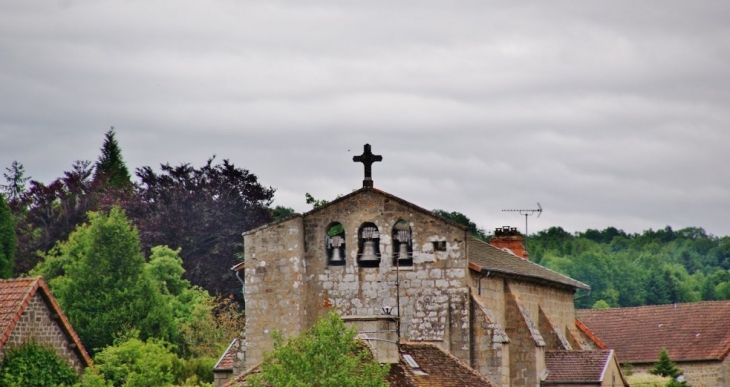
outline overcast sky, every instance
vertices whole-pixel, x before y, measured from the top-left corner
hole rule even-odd
[[[524,230],[524,217],[502,209],[544,207],[542,217],[530,217],[529,233],[558,225],[571,232],[613,226],[631,232],[661,228],[702,227],[714,235],[730,235],[730,1],[376,1],[75,1],[1,0],[0,5],[0,168],[21,161],[32,178],[47,183],[60,176],[76,160],[97,160],[105,132],[113,125],[129,169],[166,163],[202,165],[212,154],[254,172],[263,184],[277,188],[275,203],[306,212],[305,191],[322,200],[362,187],[363,165],[351,162],[367,142],[385,160],[373,166],[374,186],[425,208],[463,212],[486,230],[510,224]]]

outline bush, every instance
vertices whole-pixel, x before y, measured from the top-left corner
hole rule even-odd
[[[55,350],[40,345],[34,342],[30,342],[15,348],[10,348],[6,352],[0,373],[0,387],[46,387],[72,386],[78,382],[79,378],[76,372],[65,360],[58,357]]]

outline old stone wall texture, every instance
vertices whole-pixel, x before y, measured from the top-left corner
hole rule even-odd
[[[78,373],[83,373],[83,364],[76,350],[68,346],[73,343],[68,339],[61,327],[60,320],[52,317],[54,313],[49,307],[40,292],[36,292],[31,299],[29,303],[6,342],[2,352],[3,357],[5,349],[19,346],[26,342],[34,341],[42,345],[53,348],[60,357],[67,360],[72,367],[76,369]]]
[[[303,226],[301,217],[296,217],[259,230],[251,234],[244,235],[246,322],[246,331],[244,363],[247,369],[260,362],[263,358],[264,352],[269,351],[273,348],[272,334],[276,329],[285,336],[296,335],[305,329],[306,299],[305,300],[307,282],[303,243]]]
[[[510,377],[509,372],[509,341],[501,326],[497,323],[494,315],[486,306],[485,300],[477,295],[475,295],[472,304],[472,337],[471,341],[472,349],[472,361],[471,366],[480,373],[488,378],[494,383],[499,386],[509,386]]]

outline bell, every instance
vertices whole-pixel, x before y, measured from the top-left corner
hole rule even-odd
[[[398,260],[401,261],[409,259],[409,256],[407,247],[407,243],[401,242],[399,245]]]
[[[363,252],[360,259],[362,261],[378,261],[378,258],[375,253],[375,240],[369,239],[364,241],[363,248]]]
[[[340,250],[339,246],[337,247],[333,247],[331,260],[330,261],[331,263],[336,264],[342,263],[344,262],[344,258],[341,253]]]

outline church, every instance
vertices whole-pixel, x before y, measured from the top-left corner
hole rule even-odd
[[[561,371],[559,381],[549,368],[550,359],[570,357],[575,365],[577,379],[582,362],[595,364],[598,357],[603,362],[596,376],[598,385],[626,385],[612,352],[597,357],[594,335],[575,320],[574,297],[589,291],[589,286],[529,261],[519,233],[513,228],[499,228],[489,244],[471,237],[464,226],[435,215],[430,211],[374,187],[371,166],[383,158],[372,154],[370,145],[366,145],[363,154],[352,159],[365,165],[365,176],[362,188],[304,214],[298,214],[244,233],[244,261],[233,268],[243,280],[246,309],[246,329],[230,348],[233,376],[256,367],[273,347],[272,333],[277,330],[286,336],[299,334],[331,311],[336,311],[347,323],[356,327],[379,361],[397,363],[410,342],[433,345],[483,376],[496,386],[537,386],[565,382],[576,385],[569,372]]]

